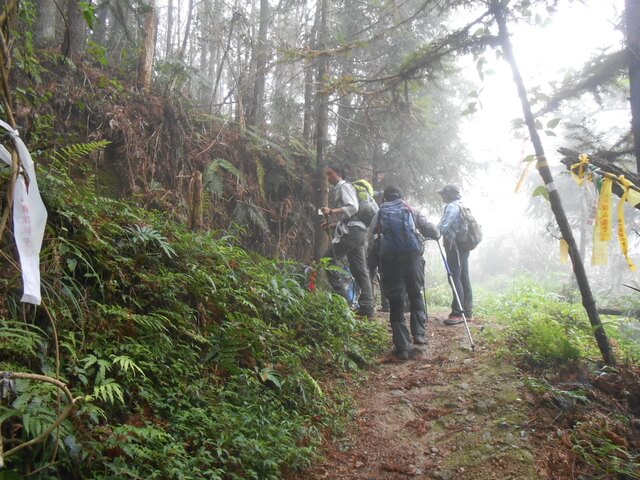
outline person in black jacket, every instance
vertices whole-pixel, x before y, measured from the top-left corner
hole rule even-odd
[[[413,337],[413,345],[423,345],[427,344],[426,335],[426,310],[423,297],[425,263],[421,249],[408,253],[378,252],[378,263],[381,274],[383,290],[389,299],[390,305],[390,319],[394,348],[394,353],[397,359],[403,361],[408,359]],[[372,221],[369,230],[369,244],[374,251],[382,249],[384,230],[383,221],[387,207],[397,206],[400,201],[404,207],[411,212],[415,227],[421,236],[435,239],[439,238],[439,232],[436,226],[428,221],[425,215],[414,211],[403,199],[402,191],[398,187],[390,186],[384,190],[384,202],[381,206],[380,211]],[[406,325],[404,315],[404,302],[405,292],[409,297],[411,315],[410,320],[410,329]],[[423,237],[420,241],[424,242]]]

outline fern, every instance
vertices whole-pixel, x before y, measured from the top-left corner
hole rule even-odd
[[[102,401],[114,405],[118,402],[121,404],[125,404],[123,387],[111,378],[106,378],[101,384],[94,387],[94,391],[91,397]]]
[[[110,357],[113,365],[117,365],[122,371],[126,373],[130,373],[134,376],[138,374],[145,376],[143,370],[129,357],[125,355],[111,355]]]
[[[260,197],[264,200],[266,196],[265,189],[265,168],[259,160],[256,160],[256,171],[259,189]]]
[[[233,216],[234,221],[240,225],[243,225],[249,223],[258,228],[263,236],[270,236],[270,231],[268,222],[261,209],[254,204],[243,202],[238,202],[234,211]]]
[[[171,247],[167,238],[159,232],[151,227],[135,225],[132,227],[126,227],[125,229],[128,235],[130,243],[134,248],[134,250],[140,253],[149,251],[146,249],[150,245],[157,245],[169,259],[176,255],[175,250]]]
[[[212,197],[221,197],[224,191],[224,180],[220,173],[221,169],[232,175],[238,182],[244,182],[244,176],[230,161],[223,159],[214,159],[205,169],[203,178],[205,189],[209,192]]]
[[[64,147],[59,150],[54,152],[53,157],[54,159],[64,163],[72,163],[85,157],[90,155],[95,152],[103,149],[112,142],[105,140],[100,140],[94,142],[82,143],[71,145]]]
[[[0,351],[5,355],[15,355],[27,357],[34,357],[38,354],[40,347],[47,335],[44,331],[37,327],[20,322],[11,321],[0,319]]]

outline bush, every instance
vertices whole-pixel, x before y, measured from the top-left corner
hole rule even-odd
[[[1,368],[54,374],[58,360],[62,378],[80,400],[77,412],[47,441],[6,459],[10,468],[19,473],[45,467],[29,478],[173,478],[281,478],[285,470],[308,465],[326,427],[339,427],[339,405],[321,386],[322,378],[355,370],[370,363],[386,342],[386,329],[377,323],[356,321],[342,298],[325,291],[310,293],[300,264],[272,261],[238,248],[233,238],[193,233],[161,216],[122,202],[94,197],[88,191],[75,191],[66,181],[63,196],[50,203],[50,221],[43,253],[44,310],[19,304],[20,284],[6,282],[0,288],[0,312],[6,312],[4,336],[13,335],[16,341],[0,342]],[[56,392],[21,384],[16,397],[2,407],[3,431],[14,442],[28,441],[49,425],[56,410]],[[57,358],[53,323],[58,334],[60,354]],[[57,449],[55,465],[49,465]]]

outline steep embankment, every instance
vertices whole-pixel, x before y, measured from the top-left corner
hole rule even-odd
[[[49,222],[42,253],[43,305],[37,308],[20,303],[21,284],[16,266],[5,257],[0,263],[0,276],[8,280],[0,283],[0,371],[41,374],[56,378],[67,385],[76,403],[58,429],[44,434],[67,404],[48,383],[20,379],[13,385],[2,381],[1,425],[6,469],[0,478],[60,478],[265,479],[281,479],[283,472],[309,465],[325,429],[337,429],[342,418],[339,397],[321,387],[322,378],[332,378],[372,362],[383,343],[383,329],[374,324],[355,321],[345,302],[324,291],[310,292],[304,266],[291,262],[270,260],[240,248],[233,236],[194,233],[157,212],[153,213],[130,204],[94,196],[92,189],[76,188],[71,178],[48,172],[40,177],[49,210]],[[6,236],[0,243],[3,252],[15,248]]]

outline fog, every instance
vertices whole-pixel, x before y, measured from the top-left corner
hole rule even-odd
[[[470,264],[472,279],[475,285],[498,289],[506,288],[524,274],[554,284],[570,284],[572,280],[571,264],[561,264],[557,228],[548,202],[542,197],[532,197],[533,190],[543,183],[533,164],[528,168],[521,191],[516,193],[516,186],[526,167],[522,159],[534,153],[526,132],[513,130],[512,121],[523,116],[510,70],[506,62],[487,55],[488,62],[484,81],[480,80],[474,60],[468,56],[460,61],[466,78],[476,82],[479,94],[480,110],[468,118],[461,132],[471,160],[479,166],[462,184],[463,201],[470,207],[483,227],[484,240],[472,254]],[[623,34],[614,27],[624,6],[621,0],[589,6],[576,2],[561,8],[547,27],[518,24],[511,27],[515,55],[528,91],[535,89],[551,93],[551,82],[559,82],[567,72],[579,70],[588,59],[596,53],[609,48],[615,50],[623,46]],[[585,265],[598,301],[612,293],[633,293],[622,284],[638,281],[638,274],[631,272],[620,250],[616,231],[610,246],[609,266],[593,267],[590,262],[593,225],[586,227],[586,246]],[[554,132],[557,136],[542,136],[543,144],[569,218],[579,224],[579,206],[585,194],[570,177],[561,163],[557,148],[571,146],[572,139],[564,118]],[[588,121],[603,133],[610,128],[628,128],[630,113],[628,103],[621,108],[604,110],[585,96],[580,105],[590,113]],[[427,250],[432,284],[447,281],[437,247],[432,241]],[[638,235],[630,229],[638,217],[636,209],[626,208],[626,218],[632,259],[640,264]],[[563,115],[559,111],[542,118],[543,123]],[[574,236],[580,241],[579,229],[574,227]],[[614,196],[613,208],[615,212],[619,198]],[[437,219],[441,212],[431,212]]]

